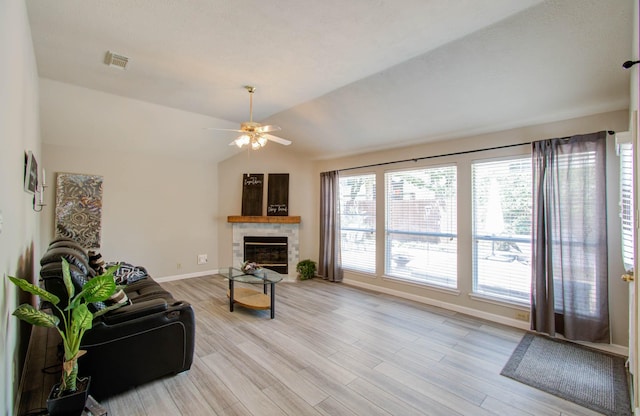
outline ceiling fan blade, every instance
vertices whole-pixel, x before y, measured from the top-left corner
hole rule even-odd
[[[217,128],[213,127],[209,127],[207,128],[203,128],[207,130],[226,131],[241,132],[243,132],[243,130],[235,129]]]
[[[262,125],[259,123],[253,121],[253,104],[252,97],[256,87],[250,86],[243,87],[250,93],[250,114],[249,121],[241,123],[240,129],[233,129],[210,127],[205,129],[209,130],[237,132],[242,134],[228,145],[242,147],[245,145],[250,146],[255,150],[258,149],[266,144],[266,139],[283,145],[290,145],[292,141],[275,136],[266,133],[282,130],[279,126],[271,125]]]
[[[264,125],[266,126],[261,126],[256,128],[255,131],[259,133],[266,133],[274,131],[278,131],[282,129],[278,126],[272,125]]]
[[[264,137],[269,140],[283,145],[290,145],[292,142],[286,139],[278,137],[273,135],[267,134],[263,134],[263,138]]]

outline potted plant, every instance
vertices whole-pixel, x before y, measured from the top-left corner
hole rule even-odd
[[[299,261],[296,267],[296,271],[297,271],[301,280],[305,280],[310,279],[314,277],[316,272],[316,263],[309,259]]]
[[[41,311],[28,304],[22,304],[12,314],[24,321],[33,325],[57,329],[61,336],[64,352],[61,381],[54,386],[47,402],[47,408],[50,415],[63,414],[68,415],[75,414],[80,415],[84,409],[90,380],[86,380],[83,391],[78,378],[78,358],[86,352],[79,349],[85,331],[91,328],[94,317],[102,314],[120,305],[104,309],[94,314],[88,308],[88,303],[104,301],[113,295],[116,290],[115,280],[113,275],[119,266],[113,266],[104,273],[91,279],[85,284],[80,292],[76,294],[70,273],[68,261],[62,259],[63,280],[68,294],[69,302],[67,307],[63,311],[58,305],[60,301],[58,296],[25,280],[9,276],[10,280],[22,290],[38,296],[43,300],[48,302],[58,311],[62,321],[58,316]],[[78,402],[70,405],[69,402]]]

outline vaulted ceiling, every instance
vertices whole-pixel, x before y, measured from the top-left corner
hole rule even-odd
[[[296,0],[135,0],[26,0],[40,77],[239,123],[248,119],[248,95],[242,87],[248,84],[258,87],[254,97],[254,119],[283,127],[278,135],[293,141],[292,149],[316,158],[326,158],[415,143],[440,140],[628,108],[630,74],[620,66],[631,54],[633,0]],[[103,61],[108,50],[131,58],[127,71],[107,67]],[[208,131],[212,140],[226,147],[232,134]],[[189,140],[186,134],[174,140]]]

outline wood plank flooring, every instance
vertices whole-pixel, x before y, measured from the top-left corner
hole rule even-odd
[[[196,313],[196,347],[194,363],[190,371],[143,386],[102,403],[113,416],[128,415],[170,416],[179,415],[289,415],[293,416],[310,415],[481,415],[593,415],[597,413],[504,377],[499,374],[523,335],[522,331],[421,304],[340,284],[333,284],[316,279],[300,282],[283,282],[276,285],[276,319],[269,319],[269,311],[257,311],[236,307],[234,313],[228,312],[227,282],[219,275],[163,283],[176,299],[184,299],[192,304]]]

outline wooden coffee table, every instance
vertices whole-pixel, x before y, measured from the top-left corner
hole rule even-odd
[[[275,284],[281,281],[283,277],[281,274],[269,269],[262,268],[251,274],[247,274],[236,268],[231,267],[220,270],[219,274],[228,279],[229,285],[227,293],[229,300],[230,312],[233,312],[235,304],[251,309],[262,310],[270,309],[270,315],[273,320],[275,316]],[[262,291],[244,287],[235,287],[235,283],[243,283],[253,285],[263,285]],[[270,286],[270,296],[268,289]]]

